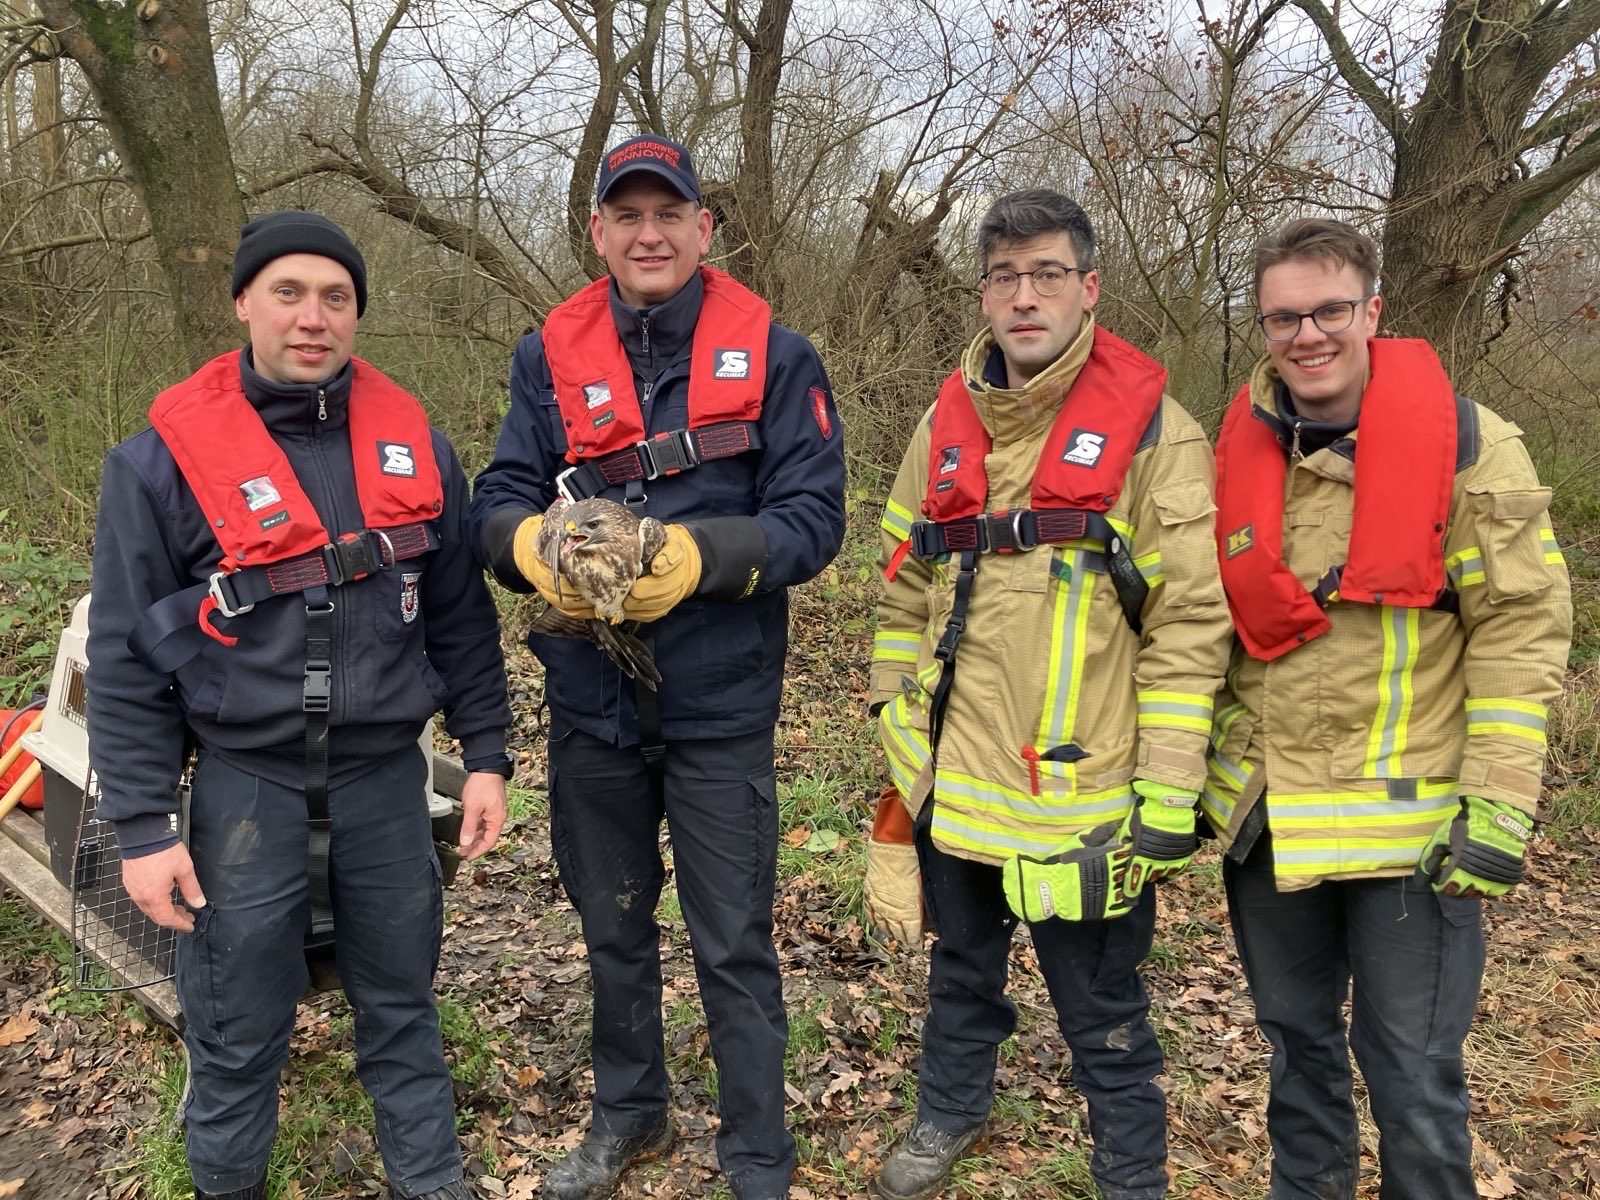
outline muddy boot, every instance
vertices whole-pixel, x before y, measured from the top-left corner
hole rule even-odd
[[[475,1194],[464,1180],[456,1180],[414,1198],[416,1200],[476,1200]]]
[[[885,1160],[875,1180],[876,1194],[886,1200],[929,1200],[942,1190],[954,1165],[980,1144],[987,1128],[982,1124],[961,1133],[944,1133],[926,1121],[919,1120],[906,1138]]]
[[[639,1134],[623,1137],[615,1137],[590,1131],[577,1148],[567,1154],[545,1177],[541,1190],[542,1200],[603,1200],[614,1193],[625,1170],[634,1163],[654,1158],[670,1146],[674,1133],[667,1115],[663,1113],[656,1124]]]

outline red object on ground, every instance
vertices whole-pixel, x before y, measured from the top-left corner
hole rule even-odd
[[[19,712],[15,710],[0,709],[0,727],[4,732],[0,739],[0,754],[7,749],[30,729],[37,716],[37,710]],[[11,786],[35,760],[32,755],[24,751],[4,774],[0,776],[0,796],[4,794]],[[42,776],[21,796],[20,805],[25,808],[36,810],[44,808],[43,781]]]

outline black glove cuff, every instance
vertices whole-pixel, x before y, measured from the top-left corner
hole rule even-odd
[[[766,536],[759,523],[752,516],[730,516],[700,519],[683,523],[697,544],[701,557],[701,576],[694,595],[700,598],[725,601],[745,599],[759,591],[769,552]]]
[[[526,519],[536,514],[531,510],[508,506],[493,513],[485,523],[481,537],[480,557],[496,578],[507,590],[524,594],[533,592],[535,588],[516,567],[514,552],[515,538],[518,530]]]

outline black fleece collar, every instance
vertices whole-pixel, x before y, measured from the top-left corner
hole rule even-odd
[[[635,373],[652,382],[667,366],[688,351],[703,303],[704,285],[698,269],[679,291],[661,303],[641,308],[627,304],[620,297],[614,277],[610,283],[609,300],[613,320]]]
[[[353,364],[348,362],[336,375],[320,383],[281,383],[264,377],[253,367],[253,348],[247,345],[241,353],[240,366],[242,387],[245,395],[269,429],[281,434],[305,433],[308,427],[319,427],[324,430],[342,427],[347,424],[349,398],[353,377]],[[326,418],[318,420],[319,397],[326,410]]]

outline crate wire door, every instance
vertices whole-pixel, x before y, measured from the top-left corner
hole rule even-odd
[[[85,784],[82,811],[75,847],[72,877],[74,975],[76,986],[85,992],[122,991],[148,987],[174,978],[175,931],[154,924],[138,909],[123,887],[120,852],[111,823],[97,816],[100,789],[92,770]]]

